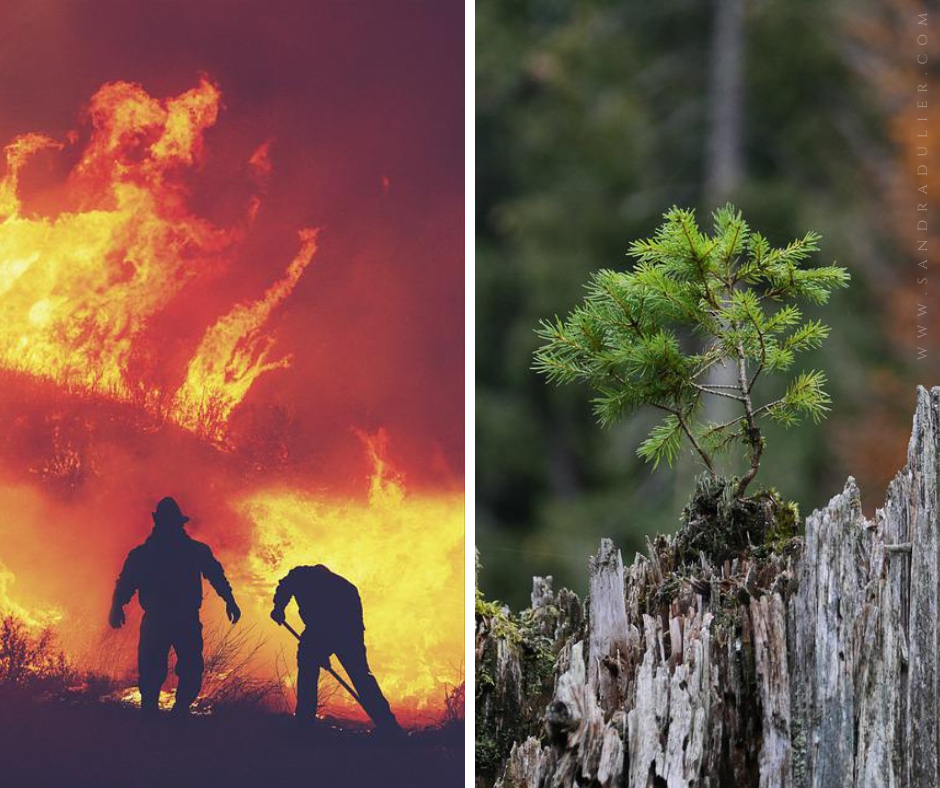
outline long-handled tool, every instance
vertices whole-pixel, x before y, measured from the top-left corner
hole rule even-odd
[[[321,667],[331,674],[338,683],[343,686],[362,708],[365,709],[359,696],[355,690],[333,669],[328,656],[326,664],[321,664]],[[293,627],[285,621],[280,625],[287,629],[299,642],[302,638]]]

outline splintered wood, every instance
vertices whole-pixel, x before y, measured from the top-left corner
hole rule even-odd
[[[670,566],[669,540],[661,538],[625,569],[619,550],[607,539],[589,563],[589,598],[583,606],[569,590],[553,591],[550,578],[536,578],[532,608],[520,616],[527,626],[504,647],[491,623],[478,616],[477,654],[495,658],[494,686],[478,689],[478,743],[494,730],[516,732],[489,774],[481,773],[477,784],[511,788],[586,786],[645,788],[716,788],[721,785],[766,788],[936,788],[940,783],[940,505],[940,387],[919,390],[906,466],[889,486],[885,506],[870,521],[863,516],[856,482],[850,478],[841,493],[806,519],[805,536],[791,549],[714,565],[703,556],[695,567]],[[533,636],[554,656],[554,670],[538,678],[526,653]]]

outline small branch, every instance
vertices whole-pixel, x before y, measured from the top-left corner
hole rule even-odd
[[[677,299],[673,294],[664,289],[659,291],[662,296],[666,298],[669,302],[674,304],[693,324],[696,323],[702,324],[703,322],[694,313],[689,311],[682,302],[683,301]]]
[[[760,329],[756,321],[752,318],[759,340],[761,352],[761,360],[750,382],[747,386],[746,394],[749,395],[756,381],[764,369],[766,362],[766,348],[764,334]]]
[[[578,326],[581,333],[591,344],[594,351],[597,352],[602,348],[601,342],[590,332],[586,328],[583,324]]]
[[[785,288],[779,287],[774,287],[766,291],[760,296],[758,297],[758,301],[762,302],[768,299],[771,299],[785,294]]]
[[[681,414],[677,413],[677,418],[681,427],[686,434],[696,450],[702,458],[712,476],[716,476],[717,474],[711,459],[709,455],[704,450],[686,423]]]
[[[733,426],[746,418],[746,416],[740,416],[736,418],[718,425],[713,426],[704,433],[703,438]]]
[[[703,259],[698,255],[693,241],[685,224],[680,222],[684,234],[689,246],[690,252],[698,268],[707,301],[717,312],[721,310],[709,286]],[[710,247],[713,249],[717,241]]]
[[[691,377],[693,380],[698,378],[710,369],[717,363],[722,360],[720,358],[716,358],[706,364],[696,371],[692,373]]]
[[[783,398],[779,398],[756,409],[753,414],[755,418],[756,417],[769,410],[781,404],[786,400]]]
[[[608,295],[617,305],[626,317],[629,325],[636,333],[639,337],[644,338],[645,336],[638,322],[635,318],[632,313],[627,307],[615,294],[611,288],[605,286],[604,290]]]
[[[702,459],[712,476],[717,476],[717,474],[710,456],[706,453],[692,432],[680,411],[658,403],[653,403],[654,407],[658,408],[675,416],[681,428],[688,438]]]
[[[721,356],[717,356],[706,363],[690,376],[693,380],[698,378],[716,364],[720,362],[723,363],[725,357]],[[708,353],[715,349],[714,347],[709,349]],[[738,388],[737,386],[733,386],[734,390]]]
[[[704,393],[727,398],[742,402],[745,402],[745,397],[738,395],[728,393],[724,391],[716,390],[712,390],[711,388],[703,386],[692,381],[691,385],[698,390]],[[736,390],[740,390],[738,386],[728,387]]]
[[[749,384],[747,389],[747,393],[750,394],[756,381],[762,372],[766,363],[762,360],[754,374]]]
[[[734,240],[729,246],[729,253],[725,259],[725,263],[728,276],[728,286],[729,292],[733,292],[738,281],[737,276],[733,273],[734,267],[732,260],[732,256],[736,245],[740,236],[740,226],[738,226],[735,232]],[[735,262],[740,259],[736,257]]]

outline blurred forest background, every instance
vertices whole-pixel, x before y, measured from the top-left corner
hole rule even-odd
[[[503,599],[516,608],[528,605],[532,574],[553,574],[558,585],[586,592],[586,562],[601,536],[611,536],[629,562],[651,534],[675,530],[698,469],[688,454],[676,470],[651,470],[634,452],[658,414],[649,412],[607,431],[595,424],[586,389],[550,387],[530,369],[538,319],[566,313],[581,299],[589,270],[626,267],[629,241],[651,235],[670,205],[693,207],[708,230],[710,210],[731,199],[752,225],[779,246],[813,228],[824,236],[818,264],[836,262],[850,269],[853,284],[821,311],[805,310],[834,328],[823,350],[805,355],[795,369],[820,367],[828,373],[834,410],[820,427],[769,428],[767,454],[755,487],[773,486],[807,513],[838,493],[850,473],[859,480],[867,513],[882,504],[887,483],[904,463],[916,383],[939,384],[936,300],[918,284],[918,202],[927,179],[917,176],[919,133],[940,137],[940,97],[927,95],[931,107],[918,110],[918,83],[940,90],[938,39],[920,46],[917,18],[928,4],[906,0],[619,0],[477,0],[476,59],[476,375],[476,539],[482,564],[478,583],[488,598]],[[929,303],[927,346],[928,359],[917,362],[917,303]],[[939,234],[931,229],[928,249],[935,256]],[[916,64],[918,53],[928,54],[928,66]]]

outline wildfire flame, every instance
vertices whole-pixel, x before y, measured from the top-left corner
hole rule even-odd
[[[0,560],[0,615],[13,615],[29,627],[40,629],[52,626],[59,622],[62,617],[62,611],[56,608],[40,609],[25,606],[16,600],[12,591],[12,587],[16,581],[16,575]]]
[[[194,89],[164,101],[152,97],[139,85],[123,82],[106,83],[92,98],[88,112],[92,134],[67,180],[67,208],[53,218],[25,213],[19,193],[22,172],[32,157],[44,150],[64,148],[64,144],[36,132],[19,136],[5,148],[7,171],[0,184],[0,367],[21,371],[158,411],[184,428],[221,440],[227,419],[262,373],[287,365],[288,359],[270,360],[274,338],[260,334],[273,309],[289,295],[316,251],[315,230],[301,230],[301,248],[284,277],[255,303],[238,305],[209,328],[190,359],[186,376],[175,392],[165,390],[166,384],[140,363],[142,339],[150,321],[199,275],[224,267],[257,211],[257,197],[250,205],[242,226],[220,228],[190,211],[187,178],[203,160],[205,131],[217,121],[220,89],[204,77]],[[270,168],[266,144],[255,151],[249,163],[256,171]]]
[[[208,329],[189,365],[185,381],[175,395],[173,408],[174,420],[182,426],[221,439],[224,435],[224,428],[233,409],[241,402],[256,379],[265,372],[289,366],[289,356],[269,362],[274,338],[261,332],[273,309],[289,295],[316,252],[316,230],[305,230],[300,233],[302,247],[290,265],[284,278],[271,287],[260,300],[250,304],[239,305]]]
[[[389,459],[387,434],[356,432],[369,459],[368,490],[359,495],[319,490],[302,464],[279,475],[252,460],[255,482],[245,476],[243,455],[228,431],[230,419],[261,375],[289,366],[290,356],[276,354],[270,316],[290,296],[317,252],[317,230],[301,229],[298,250],[282,276],[256,298],[225,304],[192,331],[175,366],[168,364],[159,318],[184,294],[230,269],[259,212],[260,196],[251,197],[238,224],[218,227],[192,208],[191,183],[206,158],[206,131],[218,121],[220,89],[205,77],[191,90],[167,99],[154,98],[140,85],[119,81],[103,85],[89,102],[86,135],[70,131],[64,143],[39,133],[22,134],[5,147],[6,169],[0,181],[0,370],[13,439],[0,443],[0,505],[17,516],[0,522],[0,612],[12,613],[30,627],[54,625],[71,660],[127,684],[134,673],[135,609],[129,608],[129,626],[117,633],[103,631],[107,599],[120,560],[151,528],[142,489],[160,485],[153,502],[172,484],[189,485],[185,503],[195,537],[210,542],[225,565],[245,614],[238,626],[265,639],[261,662],[251,667],[270,681],[284,676],[284,651],[294,647],[267,618],[276,582],[295,565],[323,563],[358,586],[363,602],[370,664],[399,718],[406,723],[435,720],[445,708],[445,692],[463,678],[463,492],[405,489],[405,475]],[[43,156],[74,156],[55,210],[39,211],[31,203],[31,167]],[[257,186],[271,174],[270,141],[265,141],[243,162],[249,181]],[[203,618],[229,631],[218,600],[209,594]],[[157,430],[126,417],[125,412],[159,415]],[[352,701],[337,692],[331,701],[344,715],[357,713]],[[135,702],[135,690],[120,691],[120,702]],[[162,418],[186,431],[158,429]],[[45,392],[43,405],[30,405],[35,391]],[[64,478],[68,480],[68,496],[55,493]]]
[[[412,719],[441,708],[445,692],[462,675],[463,629],[463,577],[462,570],[464,527],[462,494],[409,495],[404,486],[404,477],[386,459],[387,435],[383,429],[373,436],[360,433],[373,464],[368,501],[338,500],[298,492],[260,491],[245,498],[240,509],[256,526],[255,538],[247,563],[261,602],[270,608],[270,596],[278,580],[296,565],[323,563],[358,586],[363,604],[370,666],[394,705]],[[357,711],[353,701],[343,695],[337,699],[347,713]]]

